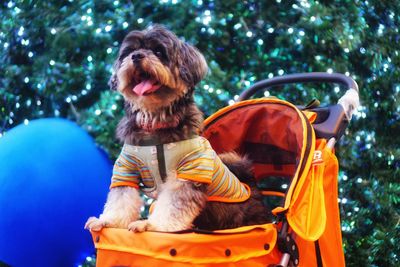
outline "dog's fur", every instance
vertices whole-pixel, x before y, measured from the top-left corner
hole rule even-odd
[[[119,52],[119,56],[114,65],[115,72],[110,81],[111,88],[119,91],[124,97],[126,103],[125,108],[126,115],[119,124],[117,130],[117,136],[120,141],[130,144],[140,144],[141,140],[155,137],[162,143],[169,143],[187,139],[194,134],[200,134],[203,120],[202,114],[195,104],[193,97],[194,86],[205,76],[207,69],[207,64],[201,53],[195,48],[180,40],[171,32],[160,26],[156,25],[143,31],[132,31],[125,37]],[[262,203],[261,196],[253,186],[250,200],[240,203],[207,202],[206,185],[184,180],[177,179],[175,173],[169,173],[165,183],[159,191],[159,195],[154,210],[147,220],[139,220],[142,201],[136,188],[126,187],[117,187],[110,190],[104,210],[99,218],[91,217],[86,224],[85,228],[97,231],[105,227],[127,228],[133,231],[139,232],[147,230],[166,231],[177,231],[189,229],[193,227],[210,230],[232,228],[247,225],[264,223],[269,220],[268,214]],[[233,153],[221,155],[221,158],[238,177],[251,177],[251,163]],[[131,89],[143,80],[149,79],[160,85],[159,89],[148,94],[140,95]]]

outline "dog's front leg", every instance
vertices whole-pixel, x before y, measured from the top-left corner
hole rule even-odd
[[[137,232],[142,232],[148,230],[170,232],[190,229],[194,220],[200,213],[206,205],[207,198],[201,187],[190,181],[177,179],[175,175],[170,175],[168,178],[161,191],[158,198],[153,211],[147,220],[137,221],[130,224],[128,228],[132,231]]]
[[[142,200],[137,189],[132,187],[116,187],[111,189],[108,195],[106,204],[105,204],[103,213],[98,218],[94,217],[89,218],[84,228],[95,231],[100,231],[103,227],[127,228],[130,222],[137,220],[140,216],[140,209],[143,204]]]

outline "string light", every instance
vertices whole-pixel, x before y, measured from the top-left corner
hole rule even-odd
[[[18,36],[22,36],[24,32],[24,28],[22,25],[19,29],[18,34],[17,32]]]
[[[215,30],[212,28],[210,28],[206,31],[211,35],[215,34]]]
[[[239,23],[238,23],[234,25],[234,29],[237,30],[241,28],[243,26]]]

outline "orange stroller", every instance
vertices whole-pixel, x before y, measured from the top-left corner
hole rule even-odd
[[[252,160],[257,184],[269,206],[274,205],[273,214],[277,217],[273,223],[209,232],[197,230],[181,233],[144,232],[135,234],[123,229],[103,229],[100,233],[92,232],[93,239],[97,252],[97,266],[214,266],[308,266],[345,266],[342,242],[337,192],[338,164],[333,148],[336,142],[343,134],[358,103],[358,86],[351,78],[341,74],[313,73],[281,76],[259,82],[242,94],[237,103],[220,110],[206,120],[203,134],[210,142],[216,152],[220,153],[233,150],[242,155],[246,154]],[[306,82],[340,83],[348,89],[337,105],[322,108],[312,104],[305,107],[298,107],[288,102],[274,98],[263,98],[246,100],[256,92],[274,86]]]

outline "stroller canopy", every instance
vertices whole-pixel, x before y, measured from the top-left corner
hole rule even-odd
[[[311,168],[314,154],[315,142],[315,134],[310,122],[315,114],[305,114],[289,102],[273,98],[243,101],[220,110],[205,121],[203,136],[207,138],[217,153],[235,151],[250,158],[253,162],[255,178],[259,185],[268,184],[264,194],[284,197],[282,204],[274,209],[273,213],[277,214],[287,212],[287,218],[290,225],[295,232],[306,240],[317,240],[322,233],[325,227],[326,218],[322,184],[314,174]]]

